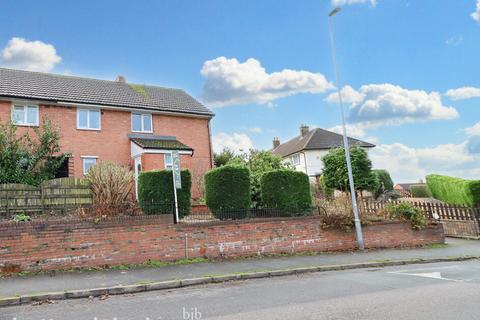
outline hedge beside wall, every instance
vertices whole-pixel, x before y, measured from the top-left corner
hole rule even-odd
[[[173,179],[171,170],[155,170],[140,173],[138,180],[138,192],[139,204],[145,214],[172,214],[174,209],[174,202]],[[182,189],[177,189],[177,195],[180,218],[190,213],[191,207],[191,175],[189,170],[181,170]]]
[[[228,165],[208,171],[205,177],[205,196],[207,205],[215,217],[221,219],[238,219],[245,218],[251,205],[250,188],[250,173],[248,168],[240,166],[235,166]]]
[[[267,208],[278,209],[284,211],[285,215],[303,215],[307,213],[306,209],[311,208],[312,199],[311,198],[309,178],[305,173],[301,172],[281,169],[265,173],[262,177],[261,182],[261,191],[264,204]]]
[[[467,180],[453,177],[438,175],[428,175],[426,178],[428,186],[434,198],[448,203],[462,205],[476,206],[480,204],[480,180]]]

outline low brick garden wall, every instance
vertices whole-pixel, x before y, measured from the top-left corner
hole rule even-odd
[[[151,260],[171,261],[188,257],[224,258],[267,254],[355,250],[355,233],[321,228],[318,218],[311,217],[291,218],[275,218],[256,221],[246,220],[235,222],[220,222],[208,225],[172,225],[170,216],[138,216],[119,218],[97,222],[93,221],[57,221],[16,223],[8,222],[0,223],[0,272],[10,272],[108,266],[123,264],[136,264]],[[366,248],[375,248],[407,247],[444,242],[444,236],[442,224],[433,225],[419,231],[413,231],[407,223],[397,222],[386,222],[369,225],[363,228]]]

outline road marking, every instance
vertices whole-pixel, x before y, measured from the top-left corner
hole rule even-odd
[[[448,278],[442,276],[441,272],[435,272],[415,273],[410,273],[404,272],[407,270],[400,270],[402,271],[397,271],[389,272],[387,273],[394,274],[405,275],[422,277],[434,279],[449,281],[459,282],[463,282],[463,280],[454,279]]]

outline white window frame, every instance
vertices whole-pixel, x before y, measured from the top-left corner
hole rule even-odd
[[[153,133],[153,115],[150,113],[146,113],[132,112],[131,115],[131,128],[132,132],[139,133]],[[136,115],[140,116],[141,124],[141,130],[134,130],[133,125],[133,116]],[[150,126],[151,130],[145,130],[144,127],[144,117],[146,117],[149,116],[150,118]]]
[[[174,169],[173,168],[173,158],[172,153],[165,153],[164,156],[164,161],[165,169],[170,170]],[[170,156],[171,162],[171,164],[167,164],[167,156]]]
[[[82,160],[82,169],[83,175],[86,175],[88,173],[88,169],[87,171],[85,165],[85,160],[95,160],[95,165],[97,164],[98,156],[81,156]]]
[[[100,131],[101,129],[101,120],[102,116],[101,109],[93,108],[77,108],[77,129],[79,130],[83,130]],[[97,128],[90,128],[90,117],[89,115],[91,111],[95,111],[99,113],[99,127]],[[80,111],[87,111],[87,127],[81,127],[80,124]]]
[[[11,123],[17,126],[27,126],[31,127],[35,126],[39,126],[39,116],[40,118],[39,110],[39,106],[35,104],[21,103],[14,103],[16,102],[12,103],[11,114]],[[23,107],[24,109],[24,117],[23,122],[19,123],[15,123],[14,120],[14,113],[15,107]],[[27,123],[28,111],[28,107],[35,108],[36,110],[36,119],[35,123]]]
[[[292,154],[291,160],[293,165],[297,166],[300,165],[301,160],[300,158],[300,154],[294,154],[293,156]],[[295,159],[298,159],[298,161],[295,161]]]

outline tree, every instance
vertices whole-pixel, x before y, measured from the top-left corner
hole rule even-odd
[[[292,169],[290,165],[283,162],[281,157],[272,153],[269,151],[261,151],[252,149],[248,155],[235,156],[227,163],[230,165],[245,166],[250,170],[251,178],[251,199],[252,207],[259,207],[262,205],[261,194],[261,183],[260,185],[261,177],[267,172],[279,169]]]
[[[393,189],[393,181],[388,171],[381,169],[376,169],[378,170],[373,170],[377,180],[377,187],[375,191],[375,197],[377,197],[384,193],[388,191],[392,191]]]
[[[225,148],[219,153],[214,153],[214,163],[215,167],[220,167],[227,164],[227,163],[235,157],[235,155],[233,151],[227,148]]]
[[[22,134],[17,134],[17,127],[10,123],[4,125],[0,125],[0,183],[18,183],[32,185],[38,185],[43,181],[54,178],[57,171],[65,160],[66,155],[57,156],[60,151],[60,146],[59,142],[60,136],[57,130],[53,128],[49,120],[45,120],[39,128],[33,128],[34,136],[33,138],[26,132]]]
[[[324,165],[323,174],[324,183],[326,187],[348,192],[350,189],[348,178],[348,174],[346,162],[345,149],[343,148],[336,148],[331,150],[322,159]],[[350,147],[350,152],[355,189],[359,191],[366,190],[373,191],[377,188],[378,182],[375,175],[371,170],[372,165],[370,160],[366,151],[358,146]]]

